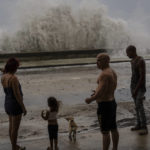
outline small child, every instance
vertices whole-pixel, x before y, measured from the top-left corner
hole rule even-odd
[[[71,142],[73,140],[75,143],[76,139],[76,131],[78,127],[76,123],[75,122],[73,117],[67,117],[66,119],[69,123],[69,138]]]
[[[48,121],[48,130],[50,141],[50,147],[47,148],[47,150],[53,150],[53,144],[55,148],[55,150],[58,150],[58,145],[57,147],[58,141],[58,126],[57,119],[57,115],[59,108],[59,104],[55,97],[49,97],[47,101],[48,103],[49,109],[48,111],[42,110],[41,115],[41,116],[43,119]]]

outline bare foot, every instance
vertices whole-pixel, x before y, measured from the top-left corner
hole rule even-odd
[[[53,148],[49,147],[48,146],[47,150],[53,150]]]
[[[22,147],[18,145],[17,144],[17,149],[15,150],[26,150],[26,147]]]
[[[58,146],[56,149],[55,147],[55,150],[59,150]]]

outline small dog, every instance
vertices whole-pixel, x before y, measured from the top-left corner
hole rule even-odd
[[[69,140],[72,141],[72,139],[75,143],[76,139],[76,134],[77,128],[78,128],[76,123],[75,122],[73,117],[66,117],[68,118],[64,118],[69,122]]]

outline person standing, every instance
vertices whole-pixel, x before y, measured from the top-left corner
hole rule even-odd
[[[55,97],[49,97],[47,101],[49,109],[50,110],[42,110],[41,115],[41,116],[44,120],[48,121],[48,130],[50,142],[50,147],[47,148],[47,150],[53,150],[53,147],[56,150],[58,150],[58,124],[57,117],[59,109],[59,103]]]
[[[117,105],[115,100],[114,93],[116,89],[117,85],[117,76],[115,72],[109,65],[110,61],[110,57],[107,54],[103,53],[97,55],[97,64],[98,68],[102,70],[102,71],[97,81],[98,86],[97,87],[93,94],[92,94],[90,98],[86,98],[85,101],[88,104],[96,100],[96,101],[98,105],[97,114],[103,138],[103,150],[108,150],[109,148],[110,142],[111,140],[110,135],[110,131],[111,133],[113,145],[113,150],[117,150],[118,149],[119,133],[117,129],[116,118],[116,113]]]
[[[27,112],[23,102],[23,96],[21,88],[21,86],[17,77],[15,74],[19,66],[19,63],[17,59],[15,58],[10,58],[7,62],[4,69],[3,70],[3,74],[1,80],[2,85],[4,90],[5,96],[5,110],[9,118],[9,135],[12,146],[12,150],[25,150],[25,147],[20,147],[17,143],[18,132],[22,116],[23,115],[21,114],[26,115]]]
[[[130,87],[132,96],[134,100],[136,113],[137,121],[137,122],[136,126],[131,128],[131,131],[134,131],[141,130],[139,134],[142,135],[148,134],[148,131],[146,122],[146,118],[143,104],[143,100],[145,99],[146,85],[146,66],[145,61],[142,57],[137,55],[136,48],[135,46],[131,45],[127,47],[126,52],[127,56],[131,59],[131,66],[132,72],[131,83]]]

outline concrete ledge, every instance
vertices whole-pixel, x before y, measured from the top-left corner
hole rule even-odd
[[[29,60],[20,59],[22,60],[20,62],[21,64],[19,69],[24,69],[41,68],[54,67],[69,66],[86,65],[92,64],[96,64],[96,56],[90,56],[92,57],[78,58],[73,58],[57,59],[42,59],[44,58],[40,59],[33,59],[33,57],[29,58],[31,57],[26,58]],[[126,58],[121,58],[121,57],[119,58],[113,58],[111,59],[111,63],[119,63],[130,62],[130,59]],[[4,68],[5,62],[5,61],[1,62],[0,63],[0,68]],[[146,60],[150,60],[150,56],[145,56],[144,59]],[[100,52],[98,51],[97,51],[98,53]],[[96,55],[96,54],[97,53],[93,54]]]
[[[7,59],[11,57],[15,57],[22,61],[35,60],[40,60],[59,59],[76,58],[87,58],[94,57],[99,53],[110,51],[111,51],[113,50],[99,49],[94,49],[92,50],[77,50],[63,51],[47,52],[38,52],[22,53],[12,53],[0,54],[0,62],[6,61]]]

